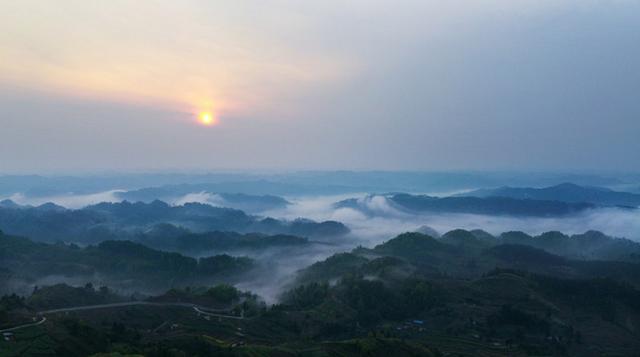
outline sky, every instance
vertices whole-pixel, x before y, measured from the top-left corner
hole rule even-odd
[[[640,14],[640,2],[620,0],[519,0],[419,0],[288,1],[284,0],[172,1],[0,0],[0,173],[25,173],[162,170],[286,169],[479,170],[605,170],[640,171]],[[203,112],[210,115],[208,126],[201,122]]]

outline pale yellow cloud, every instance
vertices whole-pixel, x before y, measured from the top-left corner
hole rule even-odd
[[[242,112],[268,105],[271,96],[310,84],[335,81],[347,75],[351,62],[337,55],[301,50],[290,44],[284,35],[288,31],[305,31],[304,23],[293,14],[279,13],[278,17],[260,15],[260,6],[230,6],[226,3],[190,1],[95,1],[73,0],[49,1],[23,0],[3,2],[0,18],[0,82],[74,95],[147,103],[180,110],[205,110]]]
[[[392,0],[314,1],[272,0],[217,1],[213,0],[54,0],[0,0],[0,85],[15,85],[74,96],[140,103],[186,112],[210,111],[240,115],[266,112],[289,104],[281,102],[291,93],[299,93],[314,87],[331,87],[357,75],[365,67],[374,72],[384,65],[384,58],[413,51],[413,46],[444,33],[454,33],[478,15],[524,8],[530,13],[535,4],[549,2],[497,0],[478,1]]]

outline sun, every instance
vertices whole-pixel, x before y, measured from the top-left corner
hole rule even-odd
[[[217,124],[217,120],[213,115],[212,113],[208,112],[202,112],[198,115],[198,119],[200,123],[206,126],[211,126]]]

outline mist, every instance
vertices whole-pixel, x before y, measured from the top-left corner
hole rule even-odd
[[[371,248],[402,233],[425,230],[425,226],[441,234],[456,229],[481,229],[495,236],[508,231],[521,231],[531,235],[537,235],[549,231],[558,231],[568,234],[579,234],[591,230],[597,230],[611,236],[640,241],[640,211],[636,209],[610,208],[598,208],[567,216],[557,217],[524,217],[466,214],[414,214],[398,210],[392,206],[384,195],[353,194],[310,196],[291,196],[283,197],[291,203],[284,208],[260,212],[259,216],[290,220],[305,218],[321,221],[332,220],[344,223],[352,231],[343,237],[318,237],[302,247],[282,247],[259,250],[204,251],[190,254],[196,258],[220,254],[229,254],[235,256],[247,256],[256,260],[257,268],[243,276],[235,285],[242,290],[250,290],[260,295],[268,304],[277,303],[281,293],[292,286],[296,278],[296,272],[335,253],[349,251],[359,246]],[[32,197],[17,193],[7,197],[22,205],[37,205],[50,202],[72,209],[76,209],[101,202],[120,202],[117,193],[123,190],[110,190],[91,194]],[[223,207],[227,205],[220,195],[206,192],[194,192],[169,200],[168,204],[175,205],[196,202]],[[36,282],[14,282],[12,289],[21,292],[27,292],[35,285],[59,281],[74,285],[84,285],[86,279],[52,277]],[[336,208],[335,203],[348,198],[357,198],[359,204],[366,208],[368,213],[350,208]],[[118,290],[133,293],[135,288],[124,286],[117,282],[110,282],[96,279],[94,285],[106,284]],[[153,291],[137,291],[149,294]]]
[[[356,243],[370,246],[380,243],[404,232],[415,231],[426,225],[442,234],[454,229],[482,229],[494,235],[515,230],[534,235],[549,231],[559,231],[569,234],[583,233],[589,230],[598,230],[608,235],[640,241],[640,210],[621,208],[597,208],[576,214],[559,217],[526,217],[462,214],[453,213],[447,214],[410,214],[398,210],[391,206],[383,196],[360,195],[325,196],[288,199],[293,203],[285,209],[266,212],[270,216],[291,219],[298,217],[306,217],[316,220],[337,220],[347,225],[352,231],[349,237]],[[353,198],[355,196],[376,214],[368,215],[352,208],[335,208],[334,203],[346,198]]]
[[[10,200],[20,205],[37,206],[47,203],[52,203],[70,209],[78,209],[103,202],[121,202],[122,200],[117,194],[125,191],[116,189],[102,192],[83,194],[75,194],[71,193],[64,195],[40,196],[29,196],[22,193],[15,193],[0,199],[0,201],[6,199]]]
[[[273,250],[257,253],[241,252],[256,259],[263,266],[251,278],[236,285],[239,288],[254,291],[263,297],[269,303],[277,302],[281,293],[292,286],[296,278],[296,272],[335,253],[349,251],[359,246],[371,248],[397,236],[402,233],[420,231],[426,226],[441,234],[456,229],[480,229],[496,236],[509,231],[521,231],[531,235],[538,235],[550,231],[559,231],[566,234],[580,234],[590,230],[600,231],[610,236],[640,241],[640,211],[620,208],[600,208],[565,217],[545,218],[479,215],[471,214],[428,214],[414,215],[399,211],[390,206],[382,196],[370,197],[363,193],[359,199],[368,202],[370,208],[379,214],[375,216],[369,216],[350,208],[334,208],[333,203],[354,195],[303,197],[287,197],[293,203],[285,209],[265,212],[265,214],[276,218],[291,219],[303,217],[320,221],[327,220],[335,220],[344,223],[351,229],[351,233],[338,239],[329,240],[330,244],[315,245],[294,250]]]

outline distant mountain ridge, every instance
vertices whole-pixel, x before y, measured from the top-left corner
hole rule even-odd
[[[176,188],[181,186],[193,192],[243,193],[259,195],[309,195],[340,194],[364,192],[448,192],[481,187],[497,187],[507,185],[519,185],[537,187],[550,185],[560,182],[572,182],[583,185],[611,186],[618,185],[637,185],[640,180],[640,176],[636,174],[626,175],[620,178],[596,175],[536,173],[494,172],[477,172],[361,171],[303,171],[283,173],[242,173],[224,172],[197,174],[175,173],[94,175],[74,176],[0,175],[0,196],[7,197],[16,193],[21,193],[28,197],[43,197],[70,194],[88,194],[114,190],[126,190],[131,191],[151,187],[161,187]]]
[[[557,217],[575,214],[598,206],[590,203],[574,202],[566,202],[546,200],[521,199],[505,197],[437,197],[425,195],[417,195],[402,193],[385,195],[371,195],[361,199],[352,198],[337,202],[333,207],[340,208],[349,208],[357,210],[370,216],[381,216],[392,214],[394,210],[398,213],[414,214],[425,213],[461,213],[491,215],[547,217]]]
[[[126,201],[118,203],[101,203],[76,210],[62,208],[48,203],[37,207],[4,205],[0,206],[0,229],[10,234],[29,236],[37,240],[95,243],[105,240],[134,238],[139,232],[144,232],[159,224],[166,223],[185,228],[194,233],[217,231],[233,231],[241,233],[283,234],[317,238],[340,236],[348,233],[349,229],[342,223],[334,221],[317,222],[303,219],[288,221],[251,215],[236,209],[224,208],[198,203],[189,203],[179,206],[172,206],[157,200],[150,203],[131,203]]]
[[[173,202],[180,200],[199,199],[218,206],[233,208],[242,210],[249,213],[256,213],[271,210],[284,208],[291,203],[279,196],[269,195],[259,195],[240,193],[218,192],[210,190],[216,186],[206,184],[198,185],[184,185],[177,185],[145,188],[131,191],[118,192],[114,194],[121,199],[134,202],[143,202],[148,203],[158,200],[169,202]]]
[[[51,210],[65,210],[66,208],[62,206],[49,202],[44,203],[38,206],[26,205],[22,205],[17,203],[10,199],[5,199],[0,202],[0,208],[21,209],[28,209]]]
[[[588,203],[609,206],[627,206],[636,207],[640,206],[640,194],[627,192],[615,191],[605,188],[589,186],[582,186],[571,183],[563,183],[558,185],[542,188],[512,187],[506,186],[493,189],[481,189],[457,195],[459,197],[477,197],[481,198],[496,197],[505,197],[515,199],[547,200],[578,203]]]

